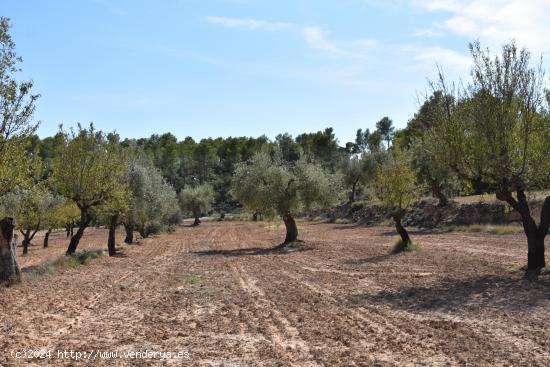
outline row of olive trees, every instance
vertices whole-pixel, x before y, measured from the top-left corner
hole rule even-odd
[[[53,230],[65,227],[70,240],[66,253],[70,255],[74,254],[87,227],[92,224],[105,225],[110,229],[107,242],[110,256],[116,253],[115,232],[118,225],[124,224],[126,231],[126,243],[132,243],[134,228],[144,237],[158,231],[162,225],[178,223],[180,209],[176,192],[164,179],[160,171],[135,146],[123,146],[116,135],[96,131],[92,125],[88,128],[83,128],[79,125],[77,130],[61,131],[55,136],[59,141],[59,154],[45,163],[27,148],[38,126],[33,120],[36,99],[40,96],[31,93],[32,82],[19,82],[16,77],[21,59],[16,55],[15,46],[9,34],[9,19],[0,17],[0,213],[4,219],[0,221],[0,281],[18,281],[20,276],[13,230],[19,230],[22,236],[23,254],[27,253],[29,245],[39,230],[45,230],[44,247],[48,246],[49,237]],[[200,210],[207,211],[213,199],[210,188],[206,187],[196,189],[194,195],[188,195],[182,192],[181,203],[184,210],[193,212],[196,218]]]
[[[363,152],[361,156],[355,155],[341,164],[338,178],[304,159],[292,164],[279,158],[280,154],[265,152],[258,153],[249,161],[238,165],[233,178],[232,193],[251,212],[282,216],[287,229],[286,244],[297,239],[297,228],[291,212],[298,209],[309,209],[312,205],[326,207],[338,201],[343,185],[350,190],[349,203],[354,202],[358,187],[363,186],[390,210],[401,239],[401,251],[410,246],[411,240],[401,221],[408,206],[429,189],[442,206],[449,204],[445,193],[461,191],[477,193],[494,192],[499,200],[505,201],[520,214],[527,239],[528,249],[527,269],[530,274],[546,265],[544,242],[550,228],[550,196],[544,198],[539,218],[535,218],[527,195],[528,191],[549,189],[550,185],[550,96],[547,80],[541,65],[533,67],[527,49],[519,50],[513,42],[503,47],[502,55],[493,57],[476,42],[470,46],[473,62],[471,81],[457,85],[449,84],[441,72],[439,81],[430,84],[433,92],[404,130],[394,132],[389,119],[383,119],[377,124],[376,139],[358,130],[358,140],[351,148],[351,153]],[[380,147],[381,136],[387,143],[385,147]]]
[[[107,243],[109,255],[116,255],[115,236],[117,227],[122,223],[126,230],[125,243],[132,243],[135,229],[144,238],[159,231],[162,226],[169,224],[177,224],[180,220],[178,198],[173,188],[164,179],[161,173],[139,149],[133,146],[123,148],[115,134],[107,134],[95,130],[92,124],[89,128],[78,127],[77,131],[61,132],[64,140],[60,155],[53,161],[51,174],[46,178],[41,177],[41,168],[38,163],[31,185],[17,185],[3,196],[0,206],[0,212],[16,219],[16,225],[23,236],[23,254],[27,253],[28,247],[37,232],[42,229],[46,230],[43,247],[47,247],[49,235],[56,228],[71,228],[75,223],[77,227],[76,232],[69,231],[70,239],[66,254],[70,255],[74,254],[85,231],[92,223],[99,225],[103,224],[109,228]],[[213,200],[212,188],[204,185],[186,189],[180,195],[180,202],[183,209],[192,213],[197,220],[200,214],[207,211]]]

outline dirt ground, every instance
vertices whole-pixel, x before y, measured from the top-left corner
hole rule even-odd
[[[411,233],[421,245],[421,251],[389,256],[388,251],[396,238],[390,227],[364,228],[347,225],[299,223],[303,245],[287,253],[265,251],[284,237],[284,227],[266,223],[206,222],[197,228],[180,227],[176,233],[160,235],[131,246],[121,246],[124,255],[110,258],[106,256],[56,275],[31,278],[25,269],[63,253],[68,242],[62,233],[53,234],[49,250],[34,245],[26,258],[19,257],[24,270],[24,284],[0,290],[0,366],[52,365],[147,366],[402,366],[550,366],[550,276],[546,275],[531,283],[524,279],[518,269],[526,261],[526,245],[523,235],[498,235],[455,233],[437,234]],[[94,229],[86,234],[81,248],[105,247],[106,231]],[[44,358],[20,358],[30,350],[39,351]]]

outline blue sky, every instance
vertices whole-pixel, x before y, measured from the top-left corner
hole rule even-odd
[[[257,136],[264,134],[271,138],[282,132],[297,134],[333,127],[341,143],[353,140],[357,129],[371,127],[385,114],[402,128],[418,107],[418,97],[427,91],[427,78],[432,78],[439,62],[450,78],[467,78],[469,69],[468,42],[478,38],[486,45],[496,49],[505,41],[514,38],[537,54],[549,51],[550,0],[326,0],[263,1],[257,0],[172,0],[156,1],[134,0],[0,0],[0,14],[12,19],[12,33],[18,52],[24,58],[22,77],[34,79],[36,91],[42,94],[35,117],[42,123],[38,134],[45,136],[55,133],[60,122],[66,126],[93,121],[98,128],[109,131],[115,130],[124,137],[146,137],[153,133],[171,132],[178,137]]]

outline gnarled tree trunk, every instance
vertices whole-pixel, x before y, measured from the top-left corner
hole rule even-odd
[[[110,219],[109,229],[108,240],[108,248],[109,256],[114,256],[116,253],[116,229],[118,222],[118,215],[112,215]]]
[[[133,237],[134,225],[130,223],[124,223],[125,233],[126,231],[126,236],[124,242],[128,244],[134,243],[133,242]]]
[[[91,219],[88,215],[87,210],[81,208],[81,216],[80,223],[78,229],[74,235],[72,235],[68,248],[65,255],[73,255],[76,251],[78,244],[91,220]]]
[[[52,230],[50,227],[47,232],[46,231],[43,243],[43,247],[46,248],[48,247],[49,243],[49,237],[52,231]]]
[[[448,200],[444,193],[442,192],[441,185],[438,183],[434,181],[433,183],[432,181],[432,195],[439,200],[438,205],[440,206],[444,206],[448,205]]]
[[[506,202],[512,206],[521,215],[523,227],[527,238],[528,248],[527,274],[537,272],[542,268],[546,266],[545,259],[545,248],[544,243],[550,227],[550,196],[546,197],[541,212],[540,222],[538,226],[532,217],[527,199],[523,190],[516,190],[517,199],[513,197],[510,192],[502,193],[497,193],[497,198]]]
[[[25,229],[25,231],[21,230],[21,234],[24,236],[22,244],[23,246],[23,255],[26,255],[28,252],[28,247],[38,231],[40,224],[38,224],[36,228],[33,231],[29,228]]]
[[[200,225],[201,221],[200,220],[200,211],[196,210],[193,211],[194,217],[194,221],[193,226],[197,226]]]
[[[5,218],[0,221],[0,282],[14,283],[20,281],[20,271],[16,251],[16,242],[14,239],[14,230],[15,224],[13,218]]]
[[[20,231],[23,236],[22,244],[23,248],[23,250],[22,254],[25,255],[28,253],[28,248],[30,241],[30,236],[31,230],[29,229],[25,229],[27,230],[20,230]]]
[[[285,225],[286,231],[286,235],[284,243],[285,245],[296,241],[298,237],[298,231],[296,223],[290,212],[288,212],[284,215],[283,216],[283,220]]]
[[[401,241],[400,245],[399,246],[395,248],[395,253],[403,252],[404,251],[410,246],[411,242],[409,235],[405,228],[403,226],[401,222],[403,216],[403,212],[397,212],[392,215],[392,216],[394,220],[397,233],[400,235]]]

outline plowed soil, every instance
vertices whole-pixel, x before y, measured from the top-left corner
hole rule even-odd
[[[526,259],[526,244],[523,236],[452,233],[440,234],[410,233],[422,250],[396,255],[387,255],[396,237],[390,227],[365,228],[346,225],[299,223],[303,243],[283,252],[265,250],[280,242],[284,235],[284,228],[266,223],[205,222],[197,228],[181,227],[175,232],[140,241],[137,245],[121,246],[122,256],[93,259],[89,264],[48,276],[31,276],[29,268],[63,253],[68,242],[62,233],[53,234],[49,250],[34,245],[27,257],[20,257],[25,279],[21,285],[0,289],[0,366],[50,365],[131,366],[370,366],[550,366],[550,276],[544,274],[532,283],[525,279],[519,269]],[[81,248],[104,247],[107,232],[93,228],[85,236]],[[122,353],[130,351],[188,353],[177,357],[130,358]],[[14,358],[14,352],[52,351],[52,356],[43,358]],[[58,351],[91,353],[82,359],[60,358]]]

